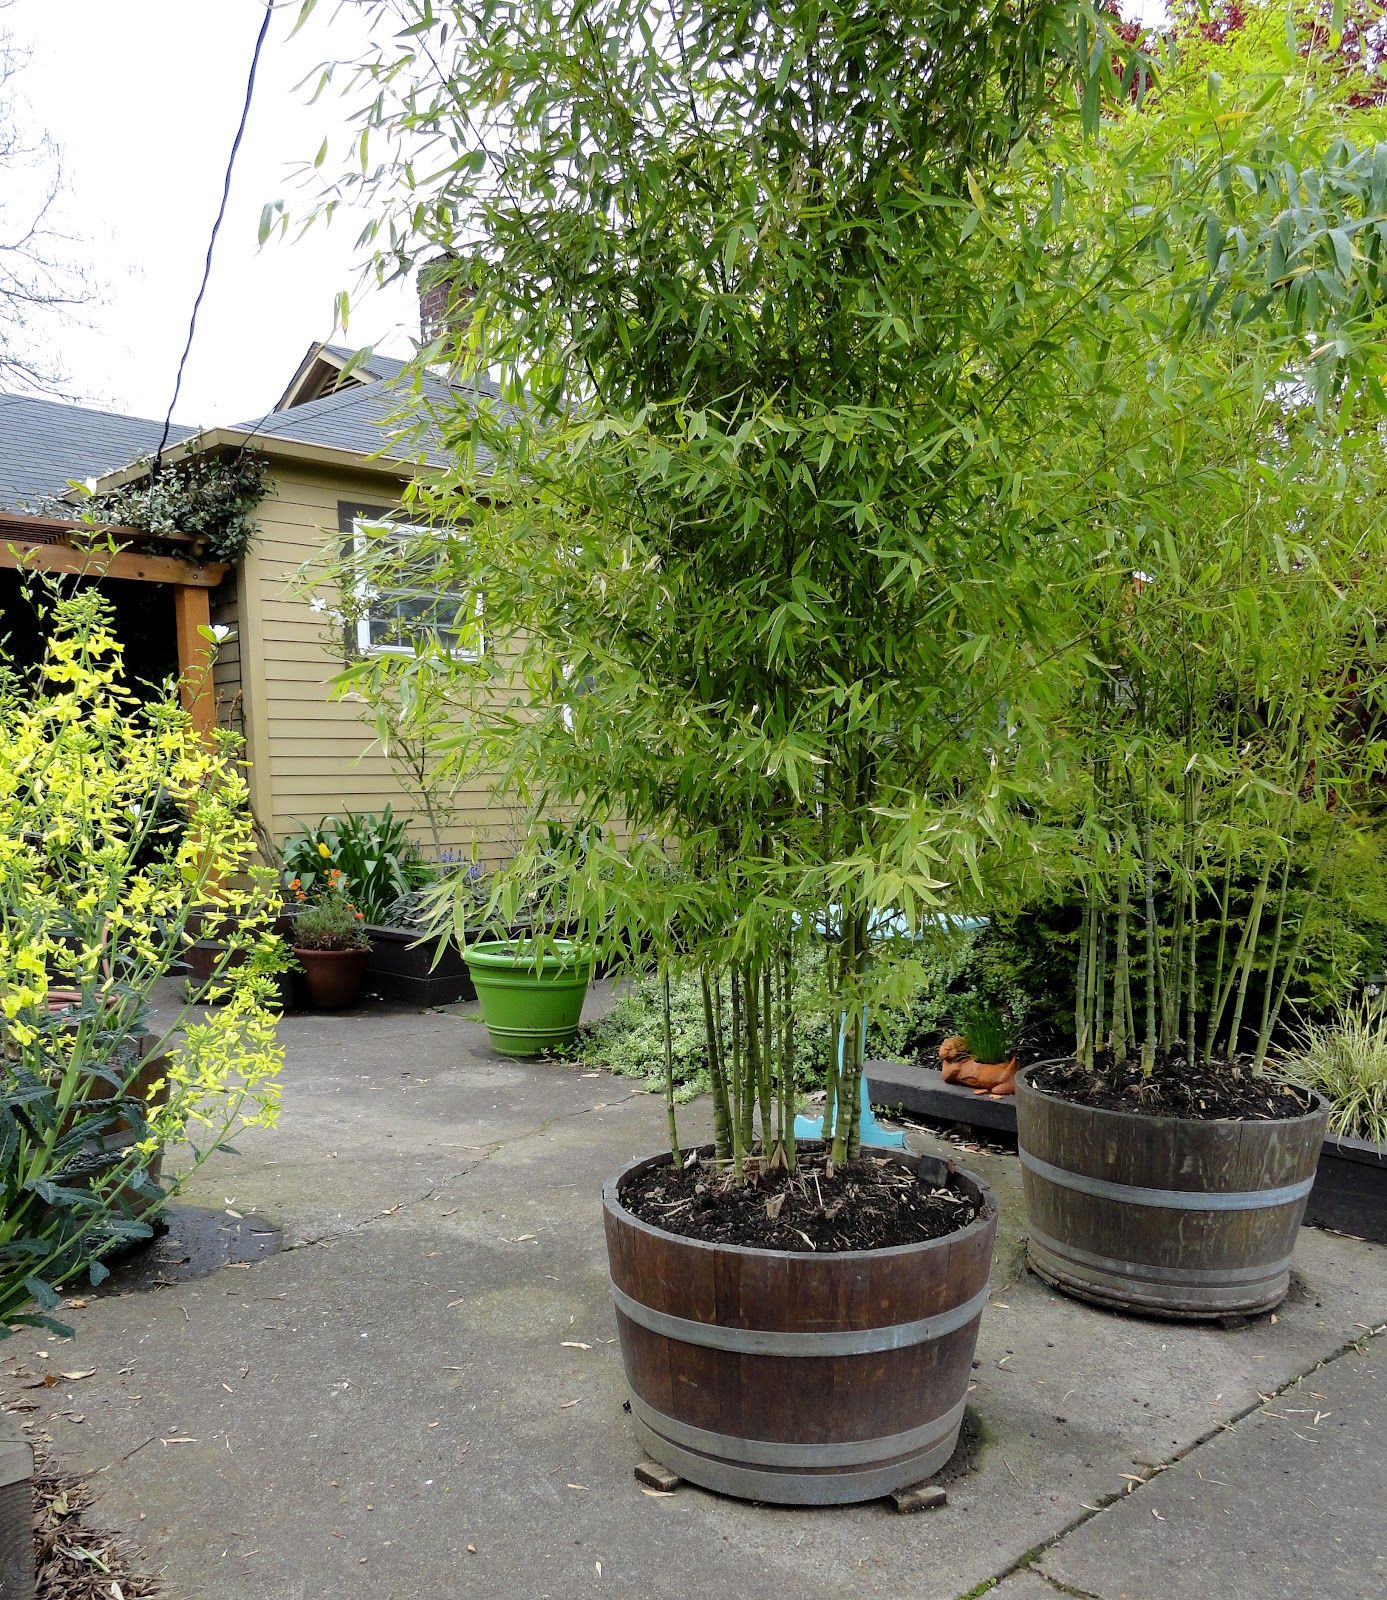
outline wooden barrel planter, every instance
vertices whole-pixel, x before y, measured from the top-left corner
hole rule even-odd
[[[876,1498],[921,1481],[947,1462],[957,1443],[993,1250],[997,1209],[987,1185],[963,1172],[955,1176],[983,1208],[978,1220],[946,1238],[888,1249],[816,1255],[712,1244],[664,1232],[632,1215],[621,1202],[621,1189],[635,1174],[670,1158],[664,1155],[632,1163],[611,1177],[604,1190],[605,1225],[617,1321],[635,1431],[648,1455],[695,1485],[743,1498],[790,1505],[836,1505]],[[935,1158],[901,1155],[896,1157],[937,1185],[949,1169]]]
[[[1080,1105],[1030,1086],[1031,1067],[1017,1079],[1018,1145],[1028,1217],[1028,1258],[1035,1271],[1059,1289],[1098,1305],[1185,1320],[1264,1312],[1278,1305],[1288,1292],[1292,1252],[1314,1178],[1330,1108],[1322,1099],[1304,1116],[1266,1121],[1205,1120],[1159,1117]]]

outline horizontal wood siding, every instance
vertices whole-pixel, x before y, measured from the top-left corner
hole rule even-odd
[[[243,567],[246,604],[254,613],[246,644],[248,684],[257,809],[276,842],[331,813],[381,810],[387,802],[410,821],[411,832],[426,849],[432,848],[428,827],[389,760],[382,754],[360,706],[332,699],[330,684],[347,660],[342,625],[332,620],[331,607],[315,612],[300,586],[300,570],[339,539],[339,504],[345,502],[386,507],[398,490],[387,477],[280,466],[258,512],[259,532]],[[512,856],[519,842],[519,816],[485,781],[474,781],[459,791],[443,848],[493,864]]]
[[[213,687],[218,725],[244,735],[244,703],[242,690],[241,649],[236,573],[233,568],[209,597],[210,624],[214,627],[222,626],[231,630],[218,649],[213,666]]]

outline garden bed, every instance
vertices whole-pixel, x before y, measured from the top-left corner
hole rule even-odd
[[[1387,1147],[1351,1137],[1331,1134],[1324,1142],[1313,1189],[1307,1203],[1305,1222],[1381,1243],[1387,1243]]]

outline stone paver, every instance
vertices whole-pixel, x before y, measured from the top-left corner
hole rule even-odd
[[[768,1511],[684,1487],[671,1497],[643,1494],[631,1475],[639,1454],[626,1419],[600,1221],[600,1182],[616,1165],[663,1144],[664,1104],[626,1081],[561,1066],[498,1061],[478,1023],[452,1014],[379,1013],[287,1020],[284,1114],[278,1131],[252,1134],[196,1177],[190,1199],[280,1222],[290,1249],[259,1264],[132,1296],[91,1298],[70,1346],[25,1333],[0,1350],[0,1395],[25,1400],[73,1470],[94,1472],[105,1519],[132,1532],[182,1600],[443,1600],[474,1594],[533,1600],[589,1594],[647,1600],[709,1592],[751,1597],[853,1592],[889,1600],[953,1600],[1000,1575],[1004,1600],[1031,1600],[1038,1573],[1006,1573],[1051,1542],[1044,1570],[1118,1514],[1090,1512],[1152,1466],[1170,1461],[1387,1318],[1387,1249],[1305,1231],[1295,1292],[1278,1316],[1229,1332],[1118,1318],[1063,1300],[1023,1270],[1021,1190],[1013,1156],[965,1156],[995,1186],[1002,1209],[991,1302],[983,1322],[972,1400],[987,1436],[973,1471],[951,1483],[947,1507],[903,1518],[878,1504],[834,1512]],[[92,1368],[94,1376],[48,1389],[20,1388],[43,1373]],[[707,1133],[706,1107],[680,1114],[686,1143]]]

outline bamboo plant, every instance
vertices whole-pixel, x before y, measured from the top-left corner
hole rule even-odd
[[[484,775],[538,816],[570,815],[585,847],[546,865],[590,937],[653,952],[663,971],[701,971],[719,1152],[741,1173],[749,1157],[792,1162],[796,1043],[788,996],[810,940],[827,943],[825,1006],[844,1042],[825,1085],[836,1162],[856,1153],[863,1013],[893,965],[875,958],[873,930],[888,915],[919,932],[937,910],[992,905],[1036,873],[1054,773],[1047,742],[1069,692],[1096,517],[1132,475],[1133,439],[1109,426],[1118,392],[1152,361],[1152,326],[1176,343],[1225,313],[1256,321],[1272,303],[1219,306],[1230,272],[1210,228],[1235,228],[1243,284],[1267,275],[1274,186],[1226,204],[1225,173],[1241,156],[1263,171],[1301,146],[1248,147],[1198,105],[1143,158],[1131,141],[1101,164],[1105,114],[1143,82],[1147,60],[1115,39],[1109,14],[1081,0],[910,6],[830,0],[765,11],[694,0],[655,10],[636,0],[482,0],[415,7],[395,49],[324,69],[359,100],[358,163],[334,182],[322,215],[346,197],[372,207],[373,271],[388,276],[429,258],[432,282],[453,280],[468,317],[421,349],[418,367],[448,361],[463,377],[452,403],[416,396],[452,445],[452,464],[412,490],[409,521],[430,526],[408,558],[469,619],[481,594],[488,647],[476,661],[447,656],[446,628],[419,638],[419,653],[357,662],[343,684],[373,700],[416,673],[446,673],[454,720],[436,730],[441,771]],[[385,546],[322,575],[345,593],[392,580]],[[1324,292],[1330,310],[1358,292],[1352,262]],[[500,404],[466,384],[481,369],[500,374]],[[514,863],[517,880],[540,864],[537,840]],[[364,152],[384,138],[393,158],[372,169]]]
[[[1323,346],[1295,337],[1305,309],[1288,298],[1279,318],[1202,328],[1116,395],[1104,431],[1140,451],[1153,413],[1166,422],[1158,460],[1147,454],[1091,537],[1094,577],[1082,598],[1084,666],[1056,751],[1079,775],[1070,804],[1081,847],[1055,870],[1075,872],[1082,901],[1075,975],[1075,1056],[1090,1067],[1101,1054],[1151,1071],[1158,1057],[1182,1059],[1187,1071],[1241,1058],[1264,1062],[1295,998],[1309,935],[1336,911],[1318,900],[1326,869],[1371,804],[1382,769],[1384,657],[1377,633],[1386,593],[1375,509],[1382,491],[1381,395],[1369,369],[1381,342],[1372,298],[1344,306],[1332,343],[1355,358],[1332,372],[1313,369]],[[1268,30],[1270,7],[1222,47],[1197,34],[1188,61],[1173,63],[1159,92],[1124,116],[1112,142],[1156,140],[1207,80],[1227,117],[1256,105],[1260,115],[1309,139],[1378,133],[1382,111],[1337,78],[1337,66],[1292,29]],[[1310,249],[1281,253],[1282,286],[1317,278]],[[1245,259],[1228,265],[1231,296],[1250,292]]]

